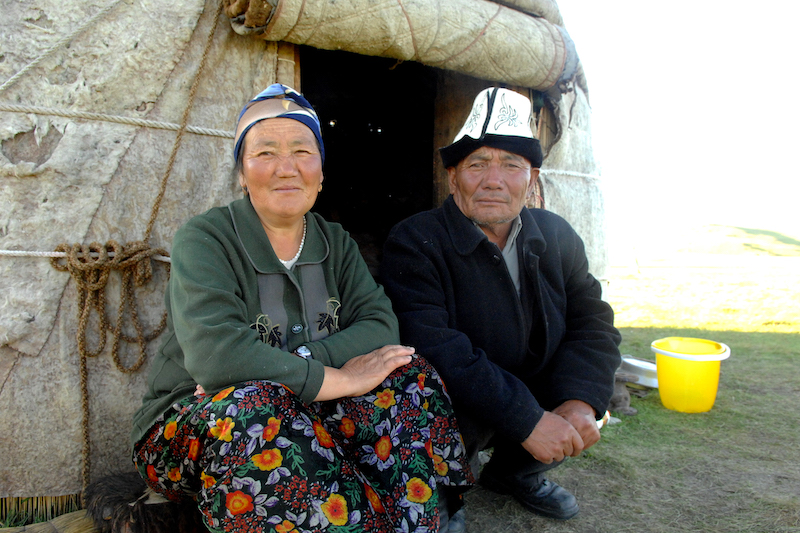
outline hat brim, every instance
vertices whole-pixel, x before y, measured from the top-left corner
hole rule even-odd
[[[527,158],[533,168],[540,168],[543,161],[543,153],[538,139],[532,138],[488,134],[479,140],[466,136],[448,146],[438,149],[445,168],[454,167],[470,154],[482,146],[487,146],[504,150]]]

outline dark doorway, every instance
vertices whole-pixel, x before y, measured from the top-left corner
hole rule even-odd
[[[314,209],[328,220],[341,223],[359,243],[365,259],[374,273],[383,243],[392,226],[408,216],[433,207],[433,159],[434,103],[436,92],[436,70],[417,63],[304,47],[300,47],[300,59],[303,93],[315,108],[320,118],[326,151],[324,188],[318,199]]]

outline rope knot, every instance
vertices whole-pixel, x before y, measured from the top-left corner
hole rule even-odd
[[[104,244],[93,242],[88,245],[62,243],[54,251],[66,253],[65,258],[51,258],[51,264],[57,270],[69,273],[76,283],[78,291],[78,326],[77,339],[79,351],[82,357],[97,357],[106,347],[106,330],[112,333],[112,357],[117,369],[124,373],[133,373],[143,365],[146,359],[146,344],[155,338],[166,328],[166,312],[162,317],[160,324],[150,334],[145,334],[139,319],[135,288],[145,286],[153,277],[152,257],[156,255],[169,256],[168,252],[162,248],[152,249],[145,241],[133,241],[123,245],[113,239]],[[115,324],[111,323],[106,314],[106,289],[112,271],[118,272],[121,278],[119,307]],[[131,367],[125,367],[119,359],[119,346],[121,341],[139,344],[139,358]],[[97,314],[100,324],[99,344],[93,351],[87,347],[87,333],[89,318],[93,311]],[[135,337],[124,335],[122,325],[127,308],[136,333]],[[166,263],[167,273],[170,267]]]
[[[112,358],[117,369],[129,374],[137,371],[146,361],[146,344],[160,335],[167,325],[167,314],[165,310],[158,326],[149,334],[144,333],[139,320],[134,287],[143,287],[153,276],[152,260],[154,255],[169,256],[165,249],[151,249],[148,244],[175,160],[184,134],[189,129],[188,120],[213,41],[223,7],[223,2],[217,2],[217,6],[199,65],[189,92],[188,99],[171,153],[152,208],[150,218],[142,241],[134,241],[122,246],[112,239],[104,245],[94,242],[87,246],[78,244],[57,246],[56,252],[64,252],[66,256],[63,262],[56,258],[51,259],[51,265],[57,270],[70,273],[76,283],[78,291],[78,323],[77,340],[80,357],[83,451],[83,482],[84,494],[90,478],[90,454],[88,380],[87,360],[100,354],[104,349],[108,330],[113,334]],[[111,325],[106,316],[105,291],[111,272],[116,270],[121,275],[120,300],[116,324]],[[139,344],[139,358],[131,367],[125,367],[119,359],[119,340]],[[93,351],[87,348],[86,331],[92,310],[97,313],[100,324],[98,347]],[[125,308],[130,308],[130,317],[136,332],[136,337],[130,337],[121,332]],[[112,6],[117,4],[121,0],[114,0]],[[169,264],[165,262],[167,270],[169,275]],[[0,86],[0,92],[8,85]]]

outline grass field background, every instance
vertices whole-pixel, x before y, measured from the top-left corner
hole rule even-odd
[[[800,254],[799,236],[757,229],[709,225],[691,228],[639,241],[612,260],[606,296],[616,310],[616,324],[623,334],[622,353],[654,361],[650,342],[668,336],[693,336],[725,343],[731,348],[731,357],[722,363],[719,390],[714,407],[708,413],[684,414],[662,407],[657,389],[642,398],[632,397],[632,405],[640,412],[633,417],[614,413],[621,421],[602,430],[603,439],[596,446],[552,472],[551,478],[575,493],[582,508],[577,517],[565,523],[533,516],[511,499],[477,488],[467,495],[468,532],[715,532],[800,532],[800,381],[797,368],[800,351]]]

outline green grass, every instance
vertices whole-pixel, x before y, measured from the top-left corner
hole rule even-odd
[[[0,520],[0,528],[5,528],[20,527],[34,522],[35,520],[30,516],[26,514],[21,515],[16,513],[11,513],[6,517]]]
[[[787,532],[800,530],[800,379],[797,371],[800,338],[800,247],[796,240],[767,231],[713,226],[679,238],[673,247],[651,247],[637,258],[639,262],[612,269],[608,294],[623,336],[622,353],[654,361],[650,342],[668,336],[698,337],[725,343],[732,349],[730,358],[722,362],[718,394],[713,408],[708,413],[685,414],[664,408],[657,389],[630,402],[639,412],[634,417],[615,413],[621,422],[604,427],[600,443],[553,471],[550,477],[576,494],[582,509],[577,517],[565,523],[533,516],[507,496],[496,495],[479,488],[467,495],[468,532],[669,532]]]
[[[781,233],[772,231],[739,227],[733,228],[749,235],[759,237],[766,237],[773,240],[775,242],[784,244],[795,247],[796,251],[800,253],[800,240],[798,240]]]
[[[55,517],[81,509],[79,495],[68,495],[64,496],[23,498],[0,498],[0,528],[18,528],[29,525],[49,521]]]
[[[714,407],[708,413],[688,414],[668,410],[661,405],[658,389],[650,392],[643,398],[632,397],[632,406],[639,410],[635,417],[613,413],[622,421],[604,428],[599,444],[551,473],[551,478],[571,490],[579,499],[582,509],[577,518],[563,523],[533,516],[509,499],[479,489],[468,495],[470,531],[619,532],[677,532],[695,531],[788,532],[800,529],[800,450],[796,447],[800,417],[800,386],[796,377],[796,354],[800,352],[800,335],[779,333],[715,332],[714,338],[731,346],[732,356],[722,364],[719,390]],[[708,331],[692,329],[624,328],[623,352],[646,356],[651,340],[668,336],[708,337]]]

